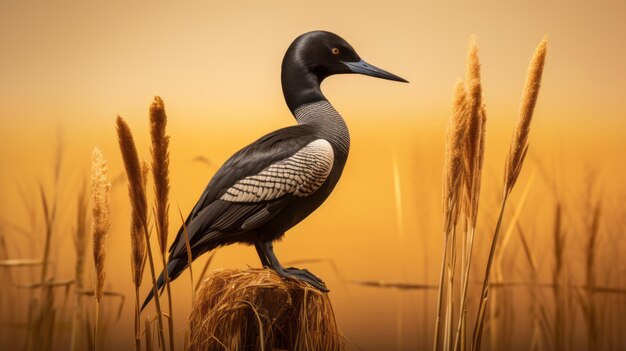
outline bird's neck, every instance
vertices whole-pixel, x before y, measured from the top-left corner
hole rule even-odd
[[[313,126],[319,135],[332,143],[335,148],[344,153],[346,157],[349,150],[350,140],[348,129],[342,117],[328,101],[322,93],[320,88],[321,78],[309,70],[303,65],[294,60],[286,59],[283,63],[281,79],[284,97],[290,110],[299,124],[305,124]]]
[[[281,80],[283,92],[286,102],[291,112],[295,115],[295,110],[299,107],[306,104],[323,100],[326,100],[320,89],[321,82],[319,78],[305,67],[298,64],[287,64],[284,62],[282,67]]]
[[[308,103],[298,107],[294,112],[294,115],[299,124],[306,124],[314,127],[319,136],[329,141],[339,151],[347,157],[350,144],[350,138],[347,126],[341,116],[328,101],[324,99],[319,101]]]

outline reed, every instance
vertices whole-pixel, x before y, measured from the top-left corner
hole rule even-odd
[[[90,190],[92,203],[92,232],[93,254],[95,273],[95,278],[94,297],[96,302],[94,332],[94,340],[93,349],[95,350],[97,341],[99,312],[100,303],[102,296],[105,277],[105,261],[106,251],[105,246],[106,238],[110,225],[110,184],[107,178],[107,168],[106,161],[100,150],[96,147],[93,151],[92,155],[91,182]]]
[[[462,206],[465,232],[462,239],[461,282],[461,291],[459,307],[459,318],[455,337],[454,350],[465,350],[466,342],[465,330],[467,310],[467,299],[470,267],[471,267],[474,238],[476,228],[481,182],[482,167],[484,162],[484,150],[486,131],[486,110],[483,104],[482,91],[480,76],[480,63],[478,53],[478,48],[475,37],[471,37],[466,62],[466,73],[465,84],[467,88],[467,108],[468,112],[465,116],[467,120],[467,136],[464,147],[463,158],[464,169],[462,182],[463,188],[463,202]]]
[[[116,121],[118,140],[130,188],[130,200],[132,212],[139,214],[147,213],[147,206],[144,185],[144,177],[131,130],[123,119],[119,115]],[[141,225],[143,234],[146,244],[146,248],[152,281],[152,287],[154,295],[154,301],[157,314],[158,333],[161,344],[166,346],[164,332],[163,319],[156,276],[154,261],[151,248],[149,241],[149,235],[147,227],[147,222],[144,222],[144,218],[139,218]]]
[[[172,300],[169,275],[167,268],[166,255],[168,232],[169,194],[169,138],[166,134],[167,116],[165,110],[163,101],[160,97],[156,96],[150,108],[150,118],[152,166],[152,171],[154,182],[155,201],[154,207],[157,235],[163,268],[165,287],[167,291],[168,301],[168,310],[170,318],[168,318],[170,350],[174,350],[174,343],[172,309]]]
[[[584,278],[585,282],[584,299],[581,300],[586,327],[588,343],[588,349],[595,350],[600,348],[600,342],[598,320],[600,316],[594,295],[593,290],[598,284],[597,279],[598,262],[597,251],[598,247],[600,222],[602,214],[602,204],[600,200],[593,200],[593,189],[590,184],[587,194],[588,203],[587,208],[588,215],[586,219],[585,227],[587,235],[584,252],[585,274]]]
[[[193,262],[192,252],[189,240],[189,237],[185,221],[179,205],[178,207],[178,211],[182,225],[183,231],[184,236],[185,234],[185,240],[186,250],[188,262]],[[190,277],[190,285],[192,293],[192,305],[195,298],[195,293],[197,289],[194,286],[194,281],[192,265],[191,264],[188,266]],[[214,254],[214,251],[211,253]]]
[[[525,86],[522,96],[518,119],[514,132],[507,159],[505,163],[504,184],[499,215],[491,244],[482,287],[478,313],[473,335],[472,350],[480,350],[485,313],[489,290],[489,283],[491,270],[507,200],[514,187],[522,168],[528,149],[528,137],[534,109],[537,100],[547,49],[547,40],[545,36],[536,49],[528,69]]]
[[[504,192],[503,197],[510,194],[521,171],[522,166],[528,150],[528,138],[534,110],[537,101],[547,50],[547,37],[544,38],[537,47],[530,63],[527,74],[526,81],[520,104],[519,115],[505,165],[504,180]]]
[[[445,288],[447,295],[443,350],[465,348],[465,326],[469,273],[479,199],[481,174],[484,157],[484,144],[486,128],[486,112],[482,100],[482,88],[480,80],[480,64],[478,56],[478,48],[475,37],[472,37],[468,48],[466,75],[464,82],[456,82],[452,116],[449,120],[446,143],[446,155],[444,163],[443,207],[444,225],[444,251],[442,265],[446,267],[447,280],[443,280],[443,267],[440,277],[440,294]],[[455,278],[457,267],[457,250],[459,237],[456,233],[458,222],[463,225],[463,234],[461,238],[461,252],[460,269],[461,275],[459,308],[457,325],[454,329],[455,312],[454,314]],[[435,337],[434,350],[438,348],[439,321],[435,329]],[[442,309],[442,301],[438,296],[437,319],[439,320]]]
[[[131,226],[130,230],[131,244],[131,275],[135,290],[135,349],[140,351],[141,347],[140,290],[146,261],[146,240],[143,234],[144,232],[143,223],[147,223],[147,207],[131,207]],[[138,200],[142,203],[147,203],[145,190],[147,185],[149,167],[146,161],[142,159],[141,163],[142,173],[142,180],[141,185],[144,190],[139,192],[139,196],[143,196],[143,198]],[[132,194],[133,190],[130,181],[129,184],[129,194]],[[134,212],[140,209],[146,210],[142,213]]]
[[[31,294],[33,318],[29,318],[28,329],[28,335],[33,335],[37,342],[31,344],[29,339],[27,343],[30,348],[38,348],[42,350],[51,350],[54,342],[55,322],[57,318],[57,312],[54,305],[55,296],[52,284],[54,280],[54,272],[51,268],[51,260],[53,247],[56,242],[54,236],[58,223],[58,201],[60,173],[62,162],[62,134],[58,133],[55,148],[55,155],[53,163],[53,171],[52,178],[53,189],[47,193],[41,180],[38,187],[41,204],[43,219],[44,239],[43,256],[39,283],[31,284],[33,289],[38,289],[40,293],[39,301]],[[34,232],[38,230],[33,218],[31,228]],[[23,194],[26,202],[28,201],[28,196]]]
[[[131,207],[131,226],[130,230],[131,244],[131,273],[133,284],[137,287],[141,286],[146,260],[146,241],[143,232],[143,223],[147,223],[148,220],[147,207],[138,206],[134,207]],[[137,200],[141,203],[147,203],[145,190],[147,185],[149,169],[148,163],[144,160],[141,160],[141,185],[144,190],[142,191],[138,191],[138,195],[143,197]],[[132,185],[129,184],[129,194],[133,193]],[[138,210],[144,210],[144,212],[135,212]]]
[[[88,240],[87,220],[88,210],[88,200],[86,187],[86,183],[81,189],[78,195],[77,214],[76,226],[74,236],[74,248],[76,253],[75,280],[74,308],[70,344],[70,350],[76,350],[79,343],[78,335],[78,330],[83,314],[83,308],[81,292],[84,290],[84,279],[85,263]]]
[[[442,202],[444,242],[443,247],[442,262],[439,279],[439,283],[433,350],[438,350],[445,277],[448,270],[448,281],[447,310],[451,310],[451,287],[453,283],[452,273],[454,269],[448,252],[454,253],[454,234],[460,209],[462,192],[461,183],[463,179],[463,155],[467,132],[467,100],[465,88],[463,82],[459,81],[455,84],[452,111],[448,123],[446,135],[446,146],[443,176],[443,197]],[[450,321],[450,315],[446,312],[446,321]],[[449,344],[446,337],[445,348]],[[445,330],[449,330],[448,322]],[[448,336],[445,332],[443,336]]]
[[[150,125],[151,143],[152,165],[152,172],[154,181],[155,203],[155,209],[156,215],[155,219],[158,237],[159,247],[163,254],[167,250],[168,227],[169,197],[169,136],[166,135],[167,117],[164,106],[163,100],[157,96],[150,107]]]

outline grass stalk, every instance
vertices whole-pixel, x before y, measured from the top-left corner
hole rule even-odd
[[[186,225],[180,206],[178,206],[178,210],[181,221],[182,222],[183,232],[185,236],[185,242],[188,262],[192,262],[193,260],[191,248],[189,240],[189,236],[188,234]],[[190,281],[192,294],[192,307],[193,305],[193,301],[195,301],[195,294],[196,290],[195,288],[193,274],[192,266],[193,265],[189,264]]]
[[[486,268],[481,291],[481,295],[478,309],[478,313],[473,335],[472,350],[480,350],[481,339],[484,326],[484,319],[487,306],[486,303],[488,298],[489,288],[489,279],[494,255],[495,255],[496,244],[498,240],[499,235],[507,199],[509,195],[505,194],[502,199],[496,226],[489,253],[489,257]]]
[[[131,263],[132,271],[131,269],[133,283],[135,287],[135,349],[139,351],[141,347],[141,319],[140,315],[141,313],[139,301],[140,288],[146,261],[146,241],[143,234],[143,223],[147,223],[147,207],[143,206],[131,207]],[[141,185],[143,189],[138,191],[138,195],[143,197],[137,200],[143,203],[147,203],[145,190],[147,185],[149,167],[143,159],[141,165]],[[133,195],[133,188],[138,185],[129,183],[129,194]],[[136,211],[141,209],[145,210],[141,213]]]
[[[598,244],[598,239],[601,210],[601,205],[598,200],[598,204],[592,204],[588,210],[591,214],[587,229],[588,236],[585,248],[585,298],[586,306],[583,310],[586,322],[588,343],[588,350],[594,350],[599,349],[599,339],[598,314],[598,310],[592,289],[597,285],[596,270],[597,262],[596,251]]]
[[[489,292],[489,283],[492,264],[495,256],[495,252],[498,241],[502,220],[507,200],[515,185],[522,168],[528,149],[528,139],[532,118],[538,95],[547,49],[547,38],[544,37],[537,47],[529,66],[524,90],[522,96],[520,107],[519,115],[507,158],[505,163],[504,184],[501,205],[496,227],[491,244],[483,284],[476,323],[474,327],[474,332],[472,346],[472,350],[476,351],[480,349],[486,305]]]
[[[169,273],[167,268],[166,255],[168,232],[169,192],[169,138],[166,134],[167,117],[164,106],[163,100],[157,96],[154,100],[150,108],[150,112],[152,168],[154,182],[155,202],[154,206],[155,214],[156,227],[163,270],[165,287],[167,291],[169,316],[168,320],[169,340],[170,350],[174,350],[174,334],[172,300],[170,284]]]
[[[444,241],[438,293],[437,298],[437,307],[434,334],[433,350],[437,351],[439,346],[439,339],[444,286],[447,263],[449,258],[448,249],[455,245],[454,240],[450,240],[455,229],[458,218],[460,203],[461,189],[459,185],[461,184],[463,172],[463,154],[464,142],[466,134],[466,117],[467,110],[465,89],[462,82],[458,81],[455,85],[454,90],[452,109],[447,128],[446,137],[446,148],[444,165],[443,192],[442,204]],[[453,289],[450,285],[447,289]]]
[[[93,220],[92,225],[93,253],[96,280],[94,290],[94,297],[96,303],[93,344],[93,349],[96,350],[98,331],[100,302],[103,295],[103,289],[105,277],[105,273],[104,266],[106,253],[105,244],[107,234],[110,227],[110,189],[111,185],[107,178],[107,169],[106,162],[100,150],[96,147],[93,151],[92,158],[91,185],[92,211]]]
[[[437,351],[439,348],[439,338],[441,319],[442,305],[443,299],[444,283],[448,250],[449,240],[450,235],[447,232],[444,237],[444,240],[442,256],[440,273],[438,287],[437,301],[436,318],[434,332],[433,351]]]
[[[76,255],[74,306],[70,344],[70,350],[73,351],[77,349],[79,341],[78,329],[83,315],[83,308],[81,292],[84,288],[83,282],[85,266],[85,259],[87,247],[87,195],[86,186],[83,186],[78,196],[77,218],[76,229],[74,237],[74,244]]]
[[[563,277],[565,240],[562,228],[562,207],[558,199],[555,206],[553,236],[554,243],[553,247],[555,262],[552,278],[553,282],[553,294],[555,306],[554,325],[554,343],[557,349],[565,349],[565,338],[563,334],[565,330],[564,322],[565,323],[564,311],[565,307],[564,302],[562,284],[564,281]]]
[[[131,206],[133,209],[134,213],[147,213],[147,205],[145,201],[145,190],[142,185],[144,181],[142,170],[131,130],[123,119],[119,115],[116,122],[119,145],[122,155],[127,176],[129,181]],[[147,219],[140,217],[141,230],[143,233],[146,244],[146,248],[151,277],[154,296],[154,301],[157,314],[158,333],[161,346],[166,347],[163,320],[163,315],[161,307],[155,269],[155,265],[152,253],[147,226]]]
[[[169,274],[167,269],[167,265],[164,253],[161,253],[161,257],[162,261],[164,276],[164,281],[167,292],[168,300],[168,304],[169,318],[167,318],[168,324],[169,338],[169,342],[170,350],[174,350],[174,334],[173,332],[174,328],[173,324],[172,305],[172,299],[171,294]]]
[[[466,344],[466,338],[465,329],[467,309],[467,293],[474,239],[476,228],[479,201],[486,129],[486,112],[482,100],[482,88],[480,74],[480,63],[478,55],[478,48],[475,37],[471,37],[466,62],[466,72],[465,85],[467,89],[466,100],[467,106],[465,115],[467,128],[467,136],[464,144],[463,157],[464,170],[462,183],[463,193],[462,211],[464,219],[464,233],[462,240],[461,280],[458,323],[454,339],[454,350],[465,350]]]
[[[134,316],[135,348],[136,351],[141,351],[141,334],[140,305],[140,290],[138,285],[135,285],[135,307],[134,312],[135,310]]]

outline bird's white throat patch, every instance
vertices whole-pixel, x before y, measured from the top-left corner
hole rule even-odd
[[[333,166],[334,154],[331,144],[326,139],[317,139],[306,145],[293,155],[277,162],[267,167],[257,174],[246,177],[238,181],[224,193],[220,199],[233,202],[261,202],[275,199],[288,194],[301,197],[308,196],[317,190],[324,182],[328,176]]]

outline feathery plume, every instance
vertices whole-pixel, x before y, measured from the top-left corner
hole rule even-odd
[[[478,48],[475,37],[471,37],[467,59],[467,69],[465,83],[467,90],[467,115],[466,113],[467,138],[465,143],[464,158],[464,178],[463,185],[465,190],[464,203],[463,207],[465,215],[470,221],[470,226],[475,218],[475,212],[477,212],[478,189],[480,185],[481,161],[481,146],[484,136],[484,107],[482,103],[482,88],[480,80],[480,64],[478,56]]]
[[[458,216],[459,207],[457,202],[459,198],[459,184],[463,175],[463,151],[467,129],[467,101],[466,94],[463,82],[457,81],[454,88],[454,95],[452,111],[447,128],[446,141],[446,153],[444,166],[443,203],[444,225],[444,232],[449,232],[449,230],[454,224]]]
[[[536,49],[528,69],[525,86],[520,106],[519,116],[505,164],[504,186],[500,211],[492,240],[484,276],[481,298],[478,308],[477,320],[475,324],[472,345],[472,350],[480,350],[482,339],[486,306],[489,294],[489,285],[491,269],[500,232],[503,217],[508,197],[512,190],[520,173],[528,148],[528,137],[534,108],[537,100],[547,49],[547,39],[545,36]]]
[[[537,101],[547,50],[547,37],[544,37],[536,49],[528,69],[525,86],[522,96],[517,124],[514,133],[505,165],[505,191],[510,192],[514,185],[521,170],[528,148],[528,137],[534,109]]]
[[[165,133],[167,122],[167,118],[164,107],[164,103],[160,97],[156,96],[150,108],[150,115],[151,137],[152,145],[151,149],[152,157],[152,171],[154,180],[155,202],[154,208],[157,233],[162,262],[163,263],[165,284],[168,297],[168,306],[169,314],[172,315],[172,300],[166,261],[165,257],[166,253],[168,232],[168,220],[169,204],[168,200],[169,186],[169,137]],[[168,318],[170,349],[174,350],[173,320]]]
[[[480,110],[480,125],[481,129],[480,134],[480,139],[477,146],[478,147],[476,163],[476,173],[474,177],[474,196],[472,197],[472,201],[470,205],[472,209],[471,214],[470,221],[475,225],[477,219],[478,205],[481,186],[481,180],[482,170],[484,162],[484,157],[486,134],[486,129],[487,115],[485,105],[483,105]]]
[[[132,212],[139,216],[139,222],[143,224],[147,224],[147,207],[146,196],[144,186],[144,178],[133,136],[131,130],[122,118],[118,115],[117,122],[117,131],[119,144],[125,168],[129,183],[129,191],[130,195]]]
[[[105,242],[108,231],[110,227],[110,184],[107,179],[107,170],[106,161],[100,150],[96,147],[93,151],[92,155],[91,178],[91,187],[92,209],[93,220],[92,225],[93,249],[94,262],[96,271],[96,286],[94,292],[95,299],[99,302],[102,296],[102,292],[105,278],[104,263],[106,253],[105,250]]]
[[[466,139],[467,127],[467,99],[464,85],[462,81],[457,81],[454,88],[454,93],[452,109],[447,128],[446,135],[446,146],[443,175],[443,191],[442,198],[443,211],[444,241],[442,259],[442,265],[440,270],[435,329],[434,337],[433,350],[438,350],[439,336],[444,285],[444,279],[447,262],[449,271],[450,265],[447,258],[448,252],[448,244],[451,236],[454,244],[454,229],[456,225],[460,208],[460,203],[462,192],[461,183],[463,179],[464,167],[463,168],[464,147]]]
[[[141,285],[146,259],[146,243],[143,231],[143,225],[147,220],[147,211],[143,213],[135,213],[135,207],[131,207],[131,255],[132,277],[133,283],[137,286]],[[149,169],[148,163],[143,159],[141,160],[142,176],[142,181],[141,185],[144,191],[139,195],[144,197],[139,201],[146,203],[145,192],[147,184]],[[132,187],[129,182],[129,193],[132,199]]]
[[[145,189],[145,166],[142,170],[131,130],[122,118],[118,116],[116,121],[118,138],[120,148],[125,168],[129,183],[129,192],[130,196],[132,213],[137,215],[136,217],[141,225],[141,232],[143,232],[152,281],[155,305],[157,312],[157,318],[160,342],[164,345],[165,341],[162,315],[158,293],[157,289],[156,276],[153,259],[148,240],[147,219],[147,205]],[[136,300],[136,314],[139,314],[138,303]],[[138,289],[136,285],[136,296]]]
[[[169,153],[168,149],[169,143],[169,136],[166,135],[167,116],[165,112],[163,100],[160,97],[156,96],[150,108],[150,115],[151,137],[152,145],[151,149],[152,157],[152,172],[154,180],[155,200],[156,224],[160,249],[163,254],[166,250],[168,233],[168,218],[169,204],[168,200],[169,186]]]

